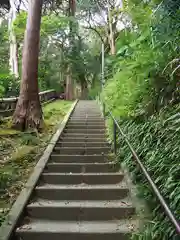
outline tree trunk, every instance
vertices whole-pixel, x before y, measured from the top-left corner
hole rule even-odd
[[[67,76],[66,79],[66,99],[68,100],[72,100],[74,97],[74,85],[72,73],[72,63],[69,63]],[[70,20],[69,25],[69,31],[70,31],[69,36],[70,42],[71,54],[72,56],[74,46],[75,36],[75,25],[71,18]],[[75,17],[76,5],[76,4],[75,0],[69,0],[69,17]]]
[[[28,17],[27,22],[24,43],[23,55],[22,64],[22,78],[21,83],[20,94],[18,102],[16,106],[16,109],[13,116],[13,126],[17,129],[24,130],[30,128],[41,129],[43,123],[42,112],[38,92],[39,92],[38,87],[38,60],[39,50],[40,28],[41,16],[42,6],[43,0],[30,0],[29,3]]]
[[[109,28],[109,33],[110,31],[109,38],[109,42],[111,51],[111,55],[115,55],[116,51],[115,46],[115,42],[113,29],[112,22],[112,15],[110,7],[110,5],[108,2],[108,14]]]
[[[81,81],[81,99],[86,100],[88,95],[88,86],[86,81],[84,78],[84,81]]]
[[[66,75],[66,100],[73,100],[74,98],[74,88],[72,80],[72,75],[71,70],[68,66],[68,69]]]
[[[10,69],[11,73],[15,75],[16,79],[17,78],[19,77],[18,66],[18,55],[17,50],[18,52],[17,46],[15,33],[13,29],[13,23],[16,18],[16,9],[15,5],[14,0],[10,0],[10,5],[11,7],[9,13],[9,32],[10,50],[10,54],[9,61]]]
[[[91,89],[94,89],[95,88],[97,75],[98,74],[94,73],[92,79]]]

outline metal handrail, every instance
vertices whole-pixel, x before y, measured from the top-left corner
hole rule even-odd
[[[16,104],[19,98],[20,97],[13,97],[9,98],[0,98],[0,116],[3,117],[8,117],[12,115],[15,109]],[[56,91],[52,89],[53,90],[42,91],[44,92],[39,92],[40,101],[44,104],[47,103],[51,100],[55,99],[56,97]]]
[[[154,182],[143,164],[137,154],[133,148],[131,144],[122,130],[120,126],[115,118],[111,112],[111,111],[108,110],[107,112],[111,117],[113,121],[113,131],[114,145],[114,149],[115,155],[117,152],[117,128],[123,137],[136,161],[151,187],[159,201],[161,206],[163,207],[167,216],[176,229],[176,230],[179,236],[180,234],[180,226],[179,221],[178,221],[168,205],[163,197],[160,192],[160,191]],[[105,108],[104,110],[105,105],[103,103],[103,113],[105,113]]]

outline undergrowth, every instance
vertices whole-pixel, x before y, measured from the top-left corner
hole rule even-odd
[[[2,120],[0,126],[1,127],[0,132],[0,226],[3,221],[11,206],[24,185],[28,177],[50,139],[53,134],[71,106],[71,102],[65,101],[57,101],[44,106],[43,108],[45,125],[43,133],[31,132],[20,132],[10,129],[11,123],[11,119]]]
[[[179,182],[180,170],[179,160],[180,152],[180,129],[179,125],[180,121],[180,106],[179,105],[172,107],[163,109],[157,114],[155,114],[145,120],[141,120],[132,118],[119,120],[120,125],[149,173],[173,212],[177,218],[180,216],[180,180]],[[133,158],[129,148],[122,137],[119,137],[118,142],[119,151],[118,154],[119,162],[125,164],[132,175],[132,179],[137,187],[138,197],[144,199],[148,205],[148,210],[151,214],[147,220],[145,215],[145,226],[142,231],[134,235],[132,239],[134,240],[138,239],[155,240],[170,240],[168,239],[177,240],[179,238],[174,228],[166,216],[164,212],[142,173],[136,164]],[[110,133],[112,135],[112,122],[109,118],[108,122]]]
[[[122,30],[116,40],[116,45],[117,53],[113,56],[106,56],[106,66],[105,70],[106,84],[101,96],[103,100],[116,118],[135,149],[172,210],[178,219],[180,215],[180,184],[179,180],[180,172],[179,158],[180,154],[180,129],[179,125],[180,121],[179,107],[180,99],[179,82],[180,70],[178,49],[179,49],[179,18],[180,4],[178,0],[173,1],[169,0],[159,1],[147,1],[125,0],[122,12],[131,19],[131,23]],[[122,139],[119,139],[120,150],[119,151],[119,161],[125,163],[128,168],[133,175],[134,180],[139,189],[139,195],[147,201],[151,216],[149,220],[141,233],[134,235],[132,239],[153,240],[174,240],[178,239],[175,229],[165,215],[158,202],[137,166],[134,163],[129,149]],[[110,120],[109,125],[109,131],[112,135],[112,124]]]

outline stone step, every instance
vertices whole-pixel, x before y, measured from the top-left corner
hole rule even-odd
[[[17,229],[17,236],[22,240],[58,240],[62,239],[69,240],[110,240],[130,240],[131,232],[135,229],[137,224],[136,221],[130,220],[128,222],[125,220],[100,221],[53,221],[34,219],[30,219],[29,222],[23,225]]]
[[[43,173],[41,177],[41,181],[44,183],[51,184],[60,184],[64,185],[69,184],[73,185],[74,184],[86,184],[93,185],[97,184],[99,185],[104,184],[102,185],[108,184],[106,185],[116,184],[120,183],[123,179],[124,177],[123,173],[117,172],[119,173],[53,173],[47,172],[49,173]]]
[[[105,124],[104,120],[99,120],[95,121],[93,120],[89,120],[83,119],[78,121],[74,120],[71,120],[71,118],[68,122],[68,124],[73,125],[99,125],[97,126],[105,125]]]
[[[115,162],[116,158],[111,152],[111,148],[107,141],[106,127],[105,122],[99,107],[95,101],[79,101],[76,106],[54,148],[50,155],[49,159],[41,172],[41,176],[37,179],[37,183],[26,203],[22,216],[17,222],[20,227],[16,229],[16,234],[12,236],[12,239],[23,240],[58,240],[62,239],[67,240],[130,240],[133,231],[137,229],[137,221],[134,220],[135,209],[130,198],[130,192],[123,173],[119,171],[119,167]]]
[[[77,117],[80,118],[78,117],[83,118],[81,117],[89,118],[93,117],[94,118],[102,118],[102,114],[97,111],[98,112],[93,112],[89,113],[85,112],[80,112],[74,113],[72,117]]]
[[[92,173],[109,172],[117,172],[117,166],[113,163],[79,163],[73,162],[75,163],[48,163],[45,169],[46,172],[67,173]]]
[[[94,109],[96,108],[88,109],[88,112],[86,108],[82,109],[81,107],[80,109],[76,109],[73,114],[72,116],[74,116],[78,115],[79,116],[86,115],[87,117],[93,115],[102,115],[98,108]]]
[[[105,123],[103,120],[102,122],[100,121],[96,122],[92,121],[93,122],[89,121],[79,121],[81,122],[77,121],[69,121],[67,124],[67,126],[94,126],[94,127],[98,126],[96,127],[103,126],[105,127]]]
[[[28,216],[32,218],[48,220],[71,221],[102,221],[118,219],[129,218],[135,213],[135,209],[130,201],[126,199],[111,201],[48,201],[43,199],[39,199],[32,203],[27,206],[27,210]]]
[[[120,184],[114,185],[84,185],[80,184],[76,185],[59,185],[45,184],[41,186],[37,186],[35,190],[35,195],[39,198],[51,200],[116,200],[125,198],[128,196],[129,192],[128,188],[125,183],[121,182]]]
[[[74,112],[74,114],[70,117],[73,118],[73,117],[82,118],[83,117],[88,119],[89,118],[93,117],[96,118],[103,118],[102,114],[99,112],[91,112],[93,111],[86,113],[88,112],[83,112],[77,111],[79,112]]]
[[[64,142],[60,141],[62,142],[57,142],[56,147],[78,147],[76,148],[82,147],[86,147],[84,148],[89,147],[87,148],[91,147],[89,148],[96,147],[108,147],[108,143],[106,142],[87,142],[83,141],[77,142],[79,141],[74,142],[70,142],[62,141]]]
[[[102,141],[105,141],[107,137],[106,136],[105,134],[93,134],[87,133],[89,134],[85,133],[87,134],[79,133],[64,133],[63,132],[62,137],[67,137],[76,139],[77,138],[95,138],[93,139],[97,138],[100,139],[100,138],[104,140]]]
[[[99,108],[96,106],[92,107],[94,106],[91,106],[90,109],[89,108],[87,112],[87,108],[78,107],[80,108],[77,107],[75,110],[73,115],[76,113],[81,114],[79,113],[83,114],[84,113],[85,114],[89,114],[94,113],[92,114],[96,113],[100,114],[100,108]],[[87,107],[89,107],[88,105]]]
[[[101,128],[97,129],[93,129],[89,128],[83,129],[70,128],[66,128],[64,131],[64,133],[70,133],[77,134],[75,133],[82,134],[88,134],[86,135],[91,134],[105,134],[106,130],[105,132],[105,129],[99,129]]]
[[[84,117],[71,117],[69,121],[71,121],[76,122],[74,121],[82,122],[80,121],[85,122],[99,122],[103,123],[104,121],[104,119],[99,117],[98,118],[92,117],[88,117],[87,119]]]
[[[96,130],[103,129],[104,131],[105,127],[105,124],[100,125],[90,124],[74,124],[70,123],[72,124],[67,124],[67,127],[65,128],[70,129],[86,129],[84,130],[91,129],[98,129]]]
[[[50,161],[48,162],[56,162],[61,163],[59,162],[66,163],[72,163],[76,162],[83,163],[95,163],[108,162],[112,162],[112,157],[111,157],[107,155],[97,155],[99,154],[95,155],[65,155],[61,154],[61,155],[53,153],[52,153],[50,157]]]
[[[90,108],[92,109],[88,109],[88,112],[86,108],[83,109],[81,106],[80,108],[76,108],[73,114],[73,115],[76,114],[84,114],[88,115],[95,114],[101,114],[100,109],[95,107],[96,108],[92,107]]]
[[[87,138],[89,137],[80,138],[76,137],[78,138],[68,137],[62,137],[60,138],[58,144],[59,142],[63,142],[70,143],[68,142],[73,143],[79,142],[78,143],[80,142],[91,143],[108,143],[102,138]]]
[[[74,147],[55,147],[53,151],[53,153],[56,153],[64,155],[64,154],[73,155],[86,155],[99,154],[103,155],[111,152],[111,148],[107,147],[78,147],[80,148]]]

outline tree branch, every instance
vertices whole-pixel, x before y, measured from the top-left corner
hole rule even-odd
[[[103,38],[97,29],[91,26],[87,27],[84,26],[83,28],[92,30],[92,31],[96,32],[96,33],[99,37],[101,39],[102,43],[104,43],[104,39]]]

